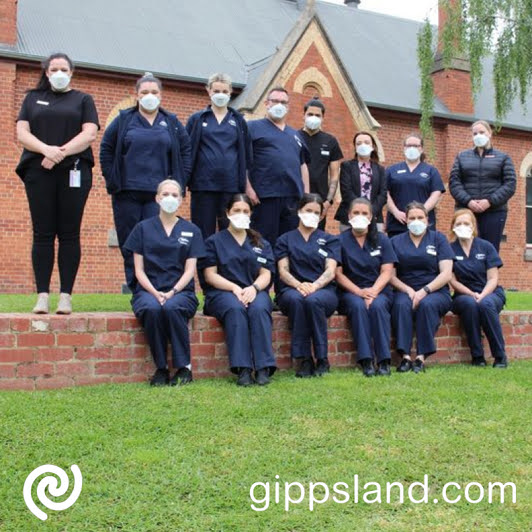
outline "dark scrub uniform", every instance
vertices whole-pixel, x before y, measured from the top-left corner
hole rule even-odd
[[[482,299],[478,304],[472,296],[464,294],[455,293],[453,300],[452,311],[459,316],[466,333],[471,352],[472,358],[484,358],[484,351],[481,336],[481,327],[485,334],[489,343],[492,356],[497,359],[505,358],[505,344],[499,317],[506,300],[503,288],[499,285],[493,292]],[[500,268],[503,264],[493,245],[488,241],[474,237],[469,256],[467,256],[462,248],[458,239],[450,245],[456,255],[453,267],[454,275],[458,281],[474,292],[481,293],[487,282],[487,270],[495,267]]]
[[[297,227],[299,222],[297,214],[297,204],[304,191],[304,187],[301,172],[301,165],[308,161],[308,152],[297,131],[286,125],[283,131],[268,119],[261,119],[248,122],[248,126],[252,148],[252,160],[249,176],[251,184],[260,199],[260,203],[255,206],[251,219],[252,227],[274,246],[278,236]]]
[[[204,313],[215,317],[223,326],[226,336],[231,371],[238,374],[241,368],[260,369],[269,369],[270,375],[274,373],[276,366],[272,343],[272,303],[267,290],[260,291],[252,303],[246,308],[232,292],[216,289],[202,280],[202,285],[205,295]],[[268,242],[261,238],[260,245],[253,245],[249,237],[240,245],[228,230],[223,230],[208,238],[205,243],[206,255],[200,264],[203,280],[203,269],[216,266],[219,275],[243,288],[252,285],[259,275],[261,267],[267,269],[273,273],[275,269],[272,251]]]
[[[168,236],[158,215],[136,224],[124,245],[126,250],[143,256],[145,273],[157,291],[166,292],[172,289],[183,275],[186,260],[192,258],[202,258],[205,253],[204,243],[199,229],[188,221],[180,218]],[[179,369],[190,365],[190,348],[188,322],[196,312],[198,304],[192,279],[184,289],[173,296],[161,305],[157,299],[138,284],[132,298],[133,311],[143,326],[157,370],[167,368],[166,356],[168,341],[172,346],[172,361],[174,368]]]
[[[282,312],[288,316],[292,333],[291,344],[291,357],[296,358],[311,358],[311,338],[314,346],[314,355],[317,360],[327,360],[327,319],[337,309],[338,301],[335,281],[331,282],[325,287],[305,297],[296,289],[289,286],[279,280],[276,290],[277,294],[277,301]],[[297,229],[279,236],[275,248],[276,262],[286,257],[289,259],[289,271],[298,280],[302,282],[314,282],[325,272],[327,259],[332,259],[338,262],[340,258],[339,238],[318,229],[314,230],[306,242],[298,228]]]
[[[33,238],[32,259],[38,293],[48,292],[54,261],[54,244],[57,235],[59,246],[58,261],[61,292],[71,294],[81,258],[80,241],[80,227],[84,209],[92,184],[92,168],[94,164],[92,149],[88,147],[80,153],[69,156],[49,170],[42,167],[43,155],[24,149],[16,171],[25,184],[33,225]],[[54,146],[62,146],[78,135],[85,123],[99,124],[96,107],[91,96],[76,90],[57,92],[50,90],[30,90],[24,100],[17,120],[29,122],[31,133],[44,143]],[[70,182],[70,172],[76,169],[80,172],[79,186]]]
[[[386,173],[387,185],[387,189],[396,206],[399,210],[404,212],[407,205],[414,200],[424,204],[428,199],[432,193],[436,191],[445,192],[445,188],[438,170],[434,167],[424,162],[420,162],[415,169],[411,172],[406,162],[403,161],[387,168]],[[386,224],[386,231],[389,237],[408,231],[407,225],[400,222],[388,211]],[[434,209],[429,212],[429,228],[435,230],[436,228],[436,219]]]
[[[415,310],[412,309],[412,301],[406,293],[395,291],[392,309],[392,324],[397,338],[397,351],[401,354],[409,355],[412,347],[414,320],[415,319],[417,346],[417,354],[426,357],[436,352],[435,335],[440,324],[440,320],[451,308],[452,302],[448,284],[438,290],[426,295]],[[398,259],[396,274],[399,280],[418,291],[432,281],[440,274],[439,261],[454,259],[454,254],[448,242],[443,234],[437,231],[428,230],[417,248],[412,241],[408,232],[395,236],[391,242]]]
[[[310,192],[319,194],[324,201],[327,200],[329,188],[329,166],[331,162],[339,161],[343,158],[343,154],[337,140],[334,136],[322,131],[309,135],[303,128],[298,132],[305,143],[310,153],[309,173],[310,187]],[[319,222],[319,228],[325,230],[326,220],[325,218]]]
[[[339,312],[348,316],[357,352],[357,362],[367,359],[373,360],[374,351],[378,363],[391,359],[390,349],[391,329],[391,319],[390,314],[393,298],[392,288],[388,284],[373,301],[368,309],[363,298],[342,289],[339,292]],[[379,232],[377,239],[377,245],[373,248],[366,237],[363,247],[361,247],[350,229],[340,234],[341,257],[340,261],[344,275],[358,287],[362,289],[372,287],[381,273],[382,265],[395,263],[397,258],[389,239]]]
[[[191,220],[200,228],[205,239],[215,233],[217,224],[219,229],[227,229],[228,223],[225,212],[228,201],[234,194],[245,191],[246,160],[248,137],[245,122],[236,111],[229,109],[223,120],[219,123],[210,107],[192,116],[187,124],[187,130],[191,137],[193,157],[193,168],[188,186],[191,191]]]

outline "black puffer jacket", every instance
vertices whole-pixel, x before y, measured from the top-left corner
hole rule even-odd
[[[507,203],[514,194],[516,189],[516,176],[514,166],[510,156],[494,148],[485,149],[482,158],[476,149],[467,150],[458,154],[452,167],[449,184],[450,192],[456,202],[456,207],[466,207],[470,200],[488,199],[491,205],[489,211],[507,210]]]

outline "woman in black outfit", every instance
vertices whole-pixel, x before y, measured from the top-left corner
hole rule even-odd
[[[26,189],[33,225],[33,237],[32,260],[39,297],[33,313],[49,313],[49,286],[54,263],[54,246],[56,235],[59,243],[58,262],[60,281],[60,296],[57,314],[71,314],[71,295],[80,261],[80,228],[84,208],[92,183],[93,154],[90,145],[95,139],[99,127],[97,111],[92,96],[69,87],[74,64],[66,54],[58,53],[50,56],[42,64],[42,74],[36,88],[28,91],[17,119],[17,136],[24,149],[16,171],[23,181]]]
[[[354,158],[341,163],[340,174],[340,188],[342,200],[335,217],[340,223],[340,230],[344,231],[350,228],[348,217],[349,206],[354,199],[364,196],[371,204],[373,215],[380,231],[383,223],[382,209],[386,202],[387,196],[385,170],[379,163],[378,149],[373,135],[365,131],[359,131],[354,135],[353,143],[355,150]]]

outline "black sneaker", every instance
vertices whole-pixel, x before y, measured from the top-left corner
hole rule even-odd
[[[255,373],[255,380],[257,384],[261,386],[268,385],[270,382],[269,376],[269,372],[268,368],[262,368],[264,369],[257,370]]]
[[[417,374],[423,371],[424,372],[425,371],[425,367],[424,362],[422,359],[418,358],[416,358],[413,364],[413,372]]]
[[[169,373],[168,369],[157,369],[150,381],[150,385],[153,386],[163,386],[168,384],[169,382]]]
[[[298,378],[308,378],[314,376],[315,367],[314,362],[312,358],[306,358],[301,361],[299,369],[295,375]]]
[[[493,365],[494,368],[503,369],[507,368],[508,367],[508,363],[506,355],[502,357],[499,357],[495,358]]]
[[[237,385],[240,386],[246,387],[252,385],[254,382],[252,375],[252,371],[251,368],[241,368],[239,372],[237,381]]]
[[[403,373],[411,371],[413,367],[412,361],[410,359],[404,358],[403,358],[401,362],[397,368],[397,372]]]
[[[485,358],[481,356],[482,357],[473,357],[471,362],[472,366],[484,367],[486,366],[486,362]]]
[[[390,364],[390,360],[385,360],[380,363],[379,364],[377,374],[379,376],[389,376],[391,375]]]
[[[315,375],[320,377],[327,373],[329,373],[330,369],[330,365],[327,358],[323,358],[325,359],[318,359],[316,365]]]
[[[191,383],[193,379],[191,370],[186,367],[183,367],[178,370],[171,379],[169,383],[172,386],[180,385],[181,386]]]
[[[372,377],[376,375],[376,373],[371,359],[365,359],[360,362],[360,363],[362,367],[363,373],[366,377]]]

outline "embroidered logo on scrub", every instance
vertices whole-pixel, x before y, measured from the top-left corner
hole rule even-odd
[[[317,239],[318,246],[319,245],[325,245],[327,243],[326,239],[322,238],[321,238]]]
[[[252,248],[254,252],[258,254],[262,254],[262,248],[258,247],[254,247]]]
[[[437,254],[437,253],[436,249],[434,245],[427,245],[426,248],[426,253],[431,255],[436,256]]]
[[[229,125],[236,127],[237,125],[234,119],[229,119],[231,120],[228,120]]]
[[[422,172],[418,175],[420,175],[420,177],[424,178],[428,178],[430,177],[429,174],[425,173],[427,172]]]
[[[475,255],[475,258],[478,260],[485,260],[486,256],[484,253],[479,253]]]
[[[178,240],[179,243],[183,245],[188,245],[190,241],[187,238],[179,237]]]

